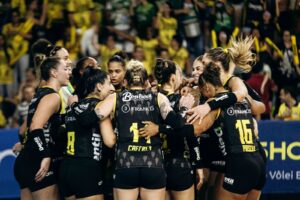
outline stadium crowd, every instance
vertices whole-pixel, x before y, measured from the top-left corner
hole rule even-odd
[[[220,46],[226,48],[229,44],[231,37],[251,35],[255,38],[253,50],[257,53],[257,61],[251,73],[242,74],[237,70],[236,75],[241,76],[261,95],[266,106],[266,112],[258,117],[258,119],[282,119],[291,118],[292,109],[299,115],[293,119],[299,119],[300,106],[296,103],[299,99],[299,81],[300,71],[297,45],[298,47],[300,39],[300,0],[279,0],[275,1],[267,0],[177,0],[171,1],[125,0],[5,0],[0,2],[0,31],[0,65],[1,104],[0,121],[0,127],[16,127],[37,85],[35,81],[36,76],[33,66],[31,47],[38,38],[46,38],[53,44],[65,47],[69,52],[72,63],[84,56],[91,56],[99,62],[103,70],[107,71],[107,62],[114,53],[121,50],[127,53],[129,57],[143,62],[148,74],[152,74],[155,58],[159,57],[175,61],[183,70],[186,76],[191,77],[193,60],[212,47]],[[284,105],[279,108],[282,102]]]

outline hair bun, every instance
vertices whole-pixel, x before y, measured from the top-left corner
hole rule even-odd
[[[159,84],[163,84],[169,81],[171,75],[176,73],[176,66],[174,62],[169,60],[165,60],[161,58],[157,58],[159,59],[156,59],[156,63],[154,71],[155,78],[156,78]]]
[[[139,71],[144,68],[143,63],[137,60],[130,60],[127,65],[127,70],[129,70],[133,72],[135,72]]]

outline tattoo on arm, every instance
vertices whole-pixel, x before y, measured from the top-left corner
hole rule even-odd
[[[97,116],[100,120],[103,120],[104,119],[104,115],[101,113],[99,108],[95,108],[95,112]]]
[[[172,109],[169,101],[166,97],[162,95],[161,98],[161,104],[159,106],[161,115],[164,120],[165,120],[170,111],[174,110]]]

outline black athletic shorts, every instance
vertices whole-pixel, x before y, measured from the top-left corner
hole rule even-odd
[[[57,178],[56,180],[55,172],[53,169],[53,163],[51,162],[48,172],[44,178],[40,182],[36,182],[35,180],[35,176],[38,171],[40,168],[41,162],[42,160],[37,153],[31,150],[27,149],[23,149],[20,153],[16,159],[14,167],[14,174],[17,181],[18,182],[21,189],[28,188],[29,188],[31,192],[35,192],[36,191],[47,187],[53,185],[57,183]]]
[[[219,145],[218,141],[217,140],[210,137],[211,138],[201,138],[200,143],[200,153],[204,167],[209,169],[212,171],[214,171],[224,173],[225,171],[225,156],[223,156],[223,155],[218,145]]]
[[[265,184],[266,180],[266,166],[264,161],[259,151],[254,153],[240,153],[232,154],[234,153],[228,155],[226,161],[226,171],[224,176],[223,187],[227,190],[233,193],[241,194],[245,194],[251,191],[252,189],[261,190]]]
[[[265,151],[260,142],[261,141],[257,141],[259,153],[260,153],[265,163],[266,162],[267,162],[266,152]]]
[[[60,172],[59,183],[62,195],[65,197],[69,197],[74,195],[78,198],[83,198],[95,195],[99,195],[103,194],[103,185],[102,168],[101,163],[96,161],[91,158],[70,158],[68,157],[63,160],[61,165]]]
[[[152,168],[141,167],[137,168],[130,168],[116,169],[114,175],[113,174],[114,182],[114,188],[127,189],[129,189],[140,188],[140,187],[148,189],[160,189],[166,187],[166,176],[165,172],[163,168]]]
[[[190,167],[181,167],[172,163],[167,163],[166,165],[167,183],[166,188],[167,190],[178,191],[182,191],[187,189],[191,187],[194,183],[194,172],[192,168]]]

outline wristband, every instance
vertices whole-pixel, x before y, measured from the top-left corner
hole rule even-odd
[[[229,93],[223,94],[223,95],[218,97],[213,100],[208,102],[209,107],[210,105],[211,110],[215,110],[215,109],[227,107],[231,105],[232,105],[237,102],[237,98],[235,94],[231,92],[227,92]]]
[[[176,129],[176,134],[177,134],[181,137],[194,137],[194,126],[191,124],[187,124],[185,125],[181,128],[177,130]]]
[[[196,155],[194,156],[196,157],[194,162],[195,164],[195,168],[199,169],[204,168],[204,164],[202,160],[201,161],[200,150],[199,146],[195,147],[193,148],[195,149],[193,149]]]
[[[166,124],[171,126],[171,128],[176,129],[182,128],[184,126],[185,122],[185,121],[179,113],[177,115],[174,111],[170,111],[167,116],[165,120]]]
[[[46,157],[50,157],[50,152],[47,144],[45,138],[44,134],[43,129],[37,129],[30,131],[29,135],[32,141],[34,148],[38,153],[40,157],[44,158]]]
[[[20,143],[23,144],[24,139],[24,135],[23,137],[22,135],[18,133],[18,138]]]
[[[257,101],[262,102],[262,99],[260,95],[252,88],[246,83],[245,84],[245,85],[248,91],[249,97],[250,95],[252,99]]]
[[[159,133],[166,133],[168,129],[166,125],[164,124],[159,124]]]

